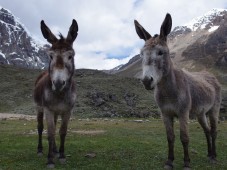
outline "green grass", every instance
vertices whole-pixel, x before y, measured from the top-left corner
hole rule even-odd
[[[69,127],[69,131],[66,140],[66,145],[67,165],[61,165],[56,159],[56,169],[98,170],[122,170],[154,170],[162,169],[167,156],[167,142],[164,127],[162,121],[158,119],[151,119],[142,123],[134,122],[133,119],[101,119],[79,120],[75,119],[70,122]],[[36,154],[37,140],[37,135],[33,133],[36,131],[36,122],[33,120],[29,121],[25,120],[0,120],[0,169],[7,170],[31,169],[46,169],[47,142],[46,135],[44,135],[44,156],[39,158]],[[226,139],[227,141],[227,122],[221,122],[218,127],[217,149],[218,157],[218,164],[212,165],[208,163],[206,147],[206,141],[202,130],[197,122],[193,122],[189,124],[190,134],[190,152],[192,169],[212,170],[217,169],[227,169],[227,163],[226,165],[227,156],[226,152],[227,148]],[[175,122],[175,129],[176,140],[175,145],[175,157],[174,165],[175,169],[182,169],[183,163],[183,155],[182,146],[179,137],[179,123]],[[103,130],[105,133],[99,133],[87,134],[81,133],[79,134],[74,131],[92,131]],[[89,153],[94,153],[97,155],[93,158],[88,158],[84,156]],[[59,141],[59,136],[57,136],[57,144]]]

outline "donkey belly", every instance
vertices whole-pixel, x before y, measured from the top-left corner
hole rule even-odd
[[[213,107],[215,100],[215,91],[211,88],[212,89],[201,90],[196,92],[192,92],[192,99],[191,114],[197,114],[197,115],[202,113],[206,113]]]
[[[192,106],[190,112],[191,115],[195,115],[194,114],[198,115],[203,113],[207,113],[213,106],[214,104],[214,100],[210,99],[199,99],[202,101],[198,102],[196,101],[198,100],[194,100],[192,103]]]

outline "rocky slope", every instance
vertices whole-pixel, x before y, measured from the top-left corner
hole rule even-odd
[[[74,79],[76,83],[77,97],[76,106],[73,112],[74,115],[80,117],[151,117],[159,117],[159,112],[151,93],[147,92],[139,81],[133,78],[126,78],[119,76],[107,74],[97,70],[80,69],[75,71]],[[35,109],[33,97],[34,82],[41,70],[39,69],[34,69],[20,68],[7,65],[0,65],[0,72],[5,74],[0,74],[0,113],[15,113],[35,115]]]
[[[48,57],[45,52],[45,47],[42,47],[44,46],[38,44],[31,36],[24,26],[20,23],[18,18],[17,18],[8,10],[1,7],[0,8],[0,63],[5,64],[14,65],[22,67],[31,68],[43,68],[47,66],[48,61]]]
[[[195,19],[185,25],[185,27],[181,27],[175,28],[170,36],[170,44],[180,41],[178,40],[183,38],[186,40],[184,44],[186,44],[181,53],[181,60],[188,60],[201,63],[207,68],[212,67],[223,67],[223,69],[227,69],[227,14],[227,10],[219,9],[214,9],[210,11],[202,16]],[[172,46],[170,45],[172,51],[176,54],[177,50]],[[179,35],[175,33],[181,32]]]

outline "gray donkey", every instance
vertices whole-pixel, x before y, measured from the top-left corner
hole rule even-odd
[[[71,111],[75,103],[76,98],[75,85],[73,81],[73,76],[75,68],[74,63],[74,57],[75,53],[73,49],[73,43],[77,36],[78,28],[77,22],[73,20],[66,39],[60,33],[60,39],[57,39],[55,36],[45,24],[44,21],[41,21],[41,30],[44,37],[52,45],[48,52],[50,58],[49,67],[48,71],[44,72],[40,74],[35,83],[34,95],[34,99],[37,106],[38,136],[39,134],[38,153],[40,155],[42,155],[43,146],[42,145],[43,119],[44,113],[46,117],[47,126],[49,147],[47,167],[52,168],[54,167],[54,157],[58,152],[55,141],[55,132],[57,119],[60,114],[62,120],[60,130],[60,138],[59,159],[61,163],[65,162],[64,146],[68,123],[71,115]]]
[[[180,125],[180,138],[183,146],[184,154],[184,169],[190,169],[190,159],[188,149],[189,142],[188,127],[189,114],[196,114],[198,120],[204,131],[207,140],[208,152],[208,156],[211,162],[216,162],[216,149],[215,142],[217,135],[217,127],[221,98],[221,88],[219,83],[214,76],[206,72],[202,72],[190,73],[177,68],[173,64],[171,60],[167,43],[167,35],[171,32],[172,23],[171,14],[167,14],[161,26],[160,35],[156,35],[153,37],[135,20],[134,22],[136,31],[139,37],[145,41],[145,46],[141,49],[142,65],[143,72],[142,81],[147,90],[152,90],[154,87],[154,97],[162,113],[162,118],[166,129],[168,144],[168,159],[165,164],[164,169],[173,169],[174,153],[174,142],[175,138],[173,124],[174,117],[178,117]],[[209,118],[209,123],[208,125],[207,115]]]

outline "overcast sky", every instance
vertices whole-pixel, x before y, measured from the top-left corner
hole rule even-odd
[[[133,19],[137,19],[151,35],[159,33],[160,26],[167,12],[168,12],[172,15],[173,23],[173,28],[179,25],[183,25],[192,19],[201,15],[215,8],[227,8],[227,0],[141,0],[60,0],[0,0],[0,6],[9,9],[22,22],[32,35],[41,41],[46,43],[46,40],[42,36],[40,29],[40,21],[43,19],[55,35],[61,32],[65,37],[73,18],[77,20],[79,27],[78,36],[74,44],[74,48],[76,51],[75,59],[77,68],[110,69],[114,67],[127,62],[130,58],[139,53],[139,49],[143,46],[143,41],[139,39],[135,31]]]

